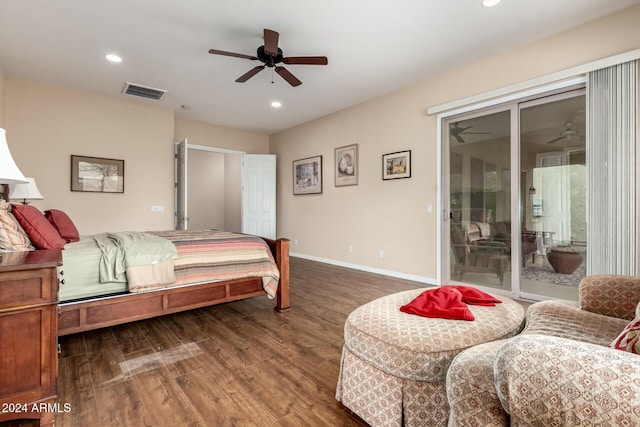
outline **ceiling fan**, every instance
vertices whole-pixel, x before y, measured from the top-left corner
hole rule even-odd
[[[579,132],[574,129],[573,128],[573,123],[571,122],[566,122],[565,124],[565,128],[561,133],[560,131],[560,136],[551,140],[547,142],[547,144],[551,144],[565,139],[570,141],[571,140],[579,136]]]
[[[242,54],[213,49],[208,50],[210,54],[214,54],[235,57],[252,60],[260,60],[264,65],[254,67],[234,81],[243,83],[261,71],[266,67],[274,68],[279,75],[293,87],[299,86],[302,82],[285,68],[276,64],[282,63],[292,65],[328,65],[328,60],[326,56],[319,56],[284,57],[283,52],[278,46],[279,33],[269,29],[264,29],[264,45],[258,47],[256,56]]]
[[[459,143],[463,143],[467,142],[463,139],[462,135],[481,134],[489,134],[489,132],[469,132],[467,131],[473,127],[473,124],[466,127],[461,127],[458,121],[454,123],[450,124],[450,135],[454,137]]]

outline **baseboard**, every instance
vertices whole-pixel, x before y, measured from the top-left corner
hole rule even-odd
[[[422,276],[408,274],[389,270],[370,267],[356,264],[348,263],[336,260],[308,255],[294,252],[290,252],[290,257],[295,257],[324,263],[348,268],[382,275],[402,279],[423,283],[431,285],[436,285],[436,279]]]

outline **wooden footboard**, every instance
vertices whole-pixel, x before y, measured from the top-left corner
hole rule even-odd
[[[58,336],[61,336],[158,316],[221,303],[233,301],[265,294],[260,277],[182,286],[133,294],[123,294],[80,301],[59,304]],[[264,239],[268,244],[273,254],[280,273],[280,280],[277,293],[275,310],[280,312],[289,311],[289,239]]]

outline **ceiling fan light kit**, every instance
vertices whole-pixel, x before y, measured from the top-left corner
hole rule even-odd
[[[210,54],[214,54],[234,57],[251,60],[258,60],[264,64],[253,68],[234,81],[243,83],[267,67],[271,68],[293,87],[299,86],[303,83],[289,71],[285,68],[276,64],[283,63],[289,65],[328,65],[328,57],[320,56],[284,57],[283,52],[278,46],[279,38],[279,33],[268,29],[264,29],[264,45],[259,47],[255,56],[213,49],[208,50]]]
[[[571,122],[566,122],[565,124],[565,128],[561,133],[560,131],[560,136],[547,142],[547,144],[550,144],[558,142],[564,140],[568,140],[568,141],[572,140],[572,139],[580,136],[579,132],[574,129],[573,127],[573,123]]]

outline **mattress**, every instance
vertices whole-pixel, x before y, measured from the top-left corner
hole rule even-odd
[[[63,302],[72,300],[122,292],[126,292],[128,287],[126,282],[114,282],[100,283],[99,278],[99,265],[101,254],[100,250],[96,244],[92,236],[80,236],[80,241],[66,244],[62,252],[63,260],[63,265],[59,268],[60,274],[61,284],[59,288],[59,301]]]

